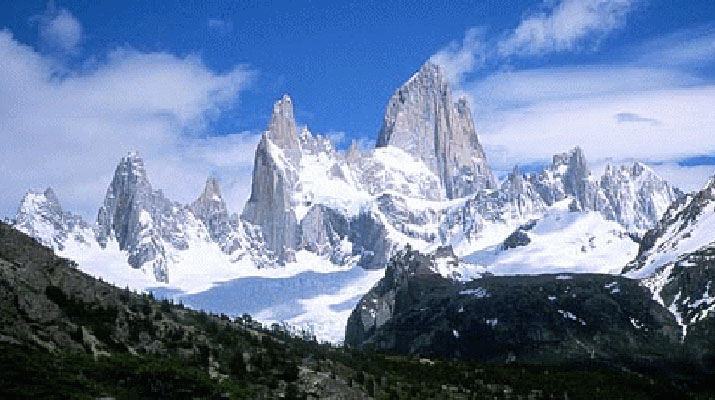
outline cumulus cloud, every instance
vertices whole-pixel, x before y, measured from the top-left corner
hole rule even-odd
[[[490,60],[496,62],[512,56],[530,56],[581,49],[588,45],[592,48],[605,36],[622,26],[637,0],[563,0],[557,3],[546,1],[541,7],[542,11],[526,15],[515,29],[501,32],[499,40],[487,40],[484,29],[471,28],[467,31],[462,42],[452,42],[432,56],[431,60],[441,66],[447,79],[454,84],[460,83],[464,76],[484,65]]]
[[[80,23],[68,10],[63,8],[57,9],[53,3],[49,3],[45,12],[41,15],[32,17],[31,21],[38,24],[39,34],[40,38],[46,46],[52,49],[70,53],[75,53],[82,40],[82,27]]]
[[[259,135],[250,133],[213,137],[206,135],[207,123],[223,110],[235,104],[241,91],[250,83],[253,72],[240,65],[224,73],[217,73],[207,68],[198,56],[191,55],[180,57],[166,53],[147,53],[125,48],[111,51],[104,61],[81,71],[66,71],[58,78],[53,61],[33,48],[18,42],[9,31],[0,31],[0,121],[0,135],[3,144],[0,148],[0,184],[3,188],[0,209],[4,215],[12,215],[25,189],[53,186],[67,208],[93,218],[120,157],[132,150],[138,150],[145,158],[153,184],[176,200],[186,202],[197,196],[207,175],[213,172],[220,176],[244,176],[253,166],[246,154],[251,154]],[[230,208],[240,212],[243,188],[227,189],[235,200]]]
[[[634,0],[563,0],[554,7],[546,12],[539,12],[524,18],[519,25],[502,40],[498,44],[499,53],[503,55],[528,54],[537,54],[572,50],[588,41],[596,40],[618,28],[624,24],[626,16],[633,9]]]

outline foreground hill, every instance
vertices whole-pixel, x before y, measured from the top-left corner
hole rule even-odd
[[[684,387],[630,373],[586,366],[573,369],[516,365],[494,366],[465,361],[444,361],[356,352],[294,337],[275,327],[267,329],[247,317],[233,320],[224,316],[210,315],[117,288],[83,274],[71,262],[61,258],[29,237],[0,222],[0,364],[0,398],[240,398],[508,398],[518,396],[535,398],[570,397],[647,398],[682,395]],[[692,385],[689,389],[705,390]]]
[[[360,302],[351,315],[346,330],[346,345],[359,349],[385,351],[432,357],[451,357],[503,364],[514,362],[542,365],[613,367],[670,377],[677,380],[710,379],[715,368],[715,359],[709,334],[682,336],[682,331],[674,315],[652,298],[652,293],[638,281],[619,276],[594,274],[553,274],[522,276],[499,276],[485,275],[465,282],[445,277],[445,270],[458,271],[460,262],[447,247],[428,255],[409,249],[397,254],[388,265],[385,276]],[[694,330],[708,333],[712,318],[705,318]]]

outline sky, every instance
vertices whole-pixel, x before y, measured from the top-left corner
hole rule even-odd
[[[0,186],[0,217],[12,217],[25,191],[53,186],[65,208],[94,220],[119,158],[135,149],[144,157],[151,183],[173,199],[187,204],[199,195],[208,174],[219,178],[231,211],[240,212],[249,194],[255,144],[268,121],[273,104],[284,92],[292,96],[298,122],[333,138],[341,150],[357,139],[365,148],[374,144],[389,96],[428,59],[439,64],[456,94],[469,98],[476,127],[492,168],[500,176],[517,164],[528,170],[549,162],[552,156],[580,144],[596,171],[607,162],[643,161],[686,192],[702,186],[715,171],[715,1],[703,0],[681,2],[650,0],[414,1],[214,1],[158,2],[136,1],[0,1]]]

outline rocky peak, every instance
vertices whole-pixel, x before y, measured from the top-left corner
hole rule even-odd
[[[138,152],[129,152],[126,157],[122,157],[115,171],[114,180],[115,183],[122,183],[133,186],[148,186],[149,184],[143,160]]]
[[[608,218],[616,220],[631,231],[642,232],[653,227],[663,215],[669,205],[680,197],[680,192],[659,176],[652,169],[641,163],[635,162],[616,167],[608,165],[599,182],[600,191],[603,195],[604,201],[600,209]]]
[[[51,246],[54,238],[34,235],[31,233],[39,233],[38,221],[50,226],[52,230],[61,229],[63,221],[63,215],[60,203],[55,194],[50,187],[43,192],[36,192],[31,190],[27,192],[21,201],[15,217],[15,225],[21,230],[40,240],[43,244]]]
[[[252,179],[251,194],[244,208],[242,215],[249,223],[260,227],[267,248],[273,252],[280,263],[294,260],[294,251],[298,243],[299,226],[293,209],[292,194],[298,178],[297,171],[302,153],[299,134],[295,124],[291,99],[285,94],[274,106],[273,113],[267,129],[264,133],[256,149]],[[307,140],[309,133],[304,130],[301,135]]]
[[[301,158],[301,147],[299,137],[299,133],[296,125],[292,101],[289,95],[284,94],[283,97],[274,104],[273,111],[267,130],[267,138],[281,149],[294,166],[298,166]]]
[[[63,250],[65,242],[69,235],[74,235],[78,241],[85,241],[90,240],[94,233],[86,222],[79,216],[63,211],[58,197],[50,187],[43,192],[28,191],[23,198],[18,208],[14,221],[14,226],[21,231],[35,238],[43,244],[57,250]]]
[[[358,162],[360,158],[360,151],[359,147],[358,142],[357,140],[353,140],[349,148],[346,153],[346,161],[351,164]]]
[[[52,213],[57,214],[62,214],[62,208],[59,199],[51,187],[48,187],[43,193],[46,200],[46,204],[48,208]]]
[[[129,218],[139,218],[135,215],[142,206],[149,202],[153,190],[147,178],[143,161],[137,152],[132,152],[121,159],[115,170],[114,176],[107,191],[103,204],[99,211],[97,223],[100,231],[100,243],[105,244],[107,238],[114,233],[122,248],[127,244],[127,228],[137,220],[131,222]]]
[[[507,178],[506,182],[508,183],[507,189],[509,190],[510,194],[515,195],[524,194],[526,191],[525,183],[522,175],[518,167],[519,166],[515,166],[512,171]]]
[[[400,148],[426,164],[429,169],[439,177],[448,197],[452,198],[463,197],[484,188],[494,188],[495,181],[491,171],[486,162],[486,157],[478,140],[467,99],[462,98],[457,103],[453,102],[450,88],[438,65],[428,62],[399,89],[392,96],[387,106],[381,129],[378,136],[377,147],[394,146]]]
[[[211,175],[206,182],[204,190],[200,197],[191,204],[190,208],[194,215],[205,224],[213,241],[219,241],[225,237],[230,231],[229,214],[224,200],[221,194],[220,186],[217,180]]]
[[[170,223],[177,223],[169,218],[162,218],[161,213],[170,214],[174,206],[158,191],[153,191],[146,174],[143,161],[137,152],[132,152],[120,160],[106,194],[103,204],[99,210],[97,220],[97,240],[102,247],[106,246],[109,240],[116,240],[120,249],[129,252],[128,263],[135,268],[148,266],[158,281],[168,282],[168,273],[159,224],[163,221]],[[170,229],[166,229],[167,235]]]

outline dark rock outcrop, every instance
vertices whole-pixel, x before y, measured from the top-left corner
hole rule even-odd
[[[636,365],[644,366],[651,362],[668,362],[678,359],[681,350],[679,326],[669,311],[651,299],[651,294],[635,280],[607,275],[585,274],[523,276],[484,276],[466,283],[455,282],[436,273],[433,265],[439,257],[406,250],[393,257],[387,267],[385,276],[358,304],[350,317],[346,330],[346,345],[357,348],[381,350],[415,355],[465,358],[499,363],[510,362],[545,364],[571,364],[585,361],[625,366]]]

